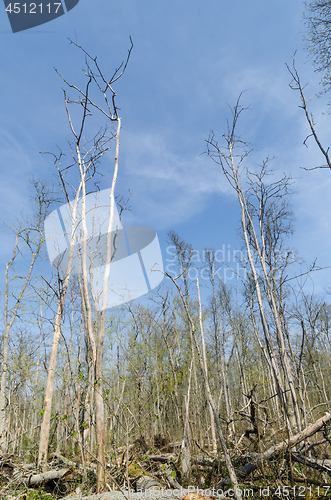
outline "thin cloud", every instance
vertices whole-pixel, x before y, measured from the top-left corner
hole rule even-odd
[[[139,199],[139,206],[135,207],[135,212],[137,219],[142,218],[159,227],[170,227],[175,224],[184,222],[203,210],[209,197],[215,195],[231,195],[232,191],[222,174],[219,167],[205,155],[188,155],[176,153],[171,150],[171,139],[169,146],[159,133],[146,132],[136,133],[126,133],[125,140],[122,140],[123,151],[125,151],[124,171],[125,177],[125,183],[134,192],[134,198]],[[204,146],[203,139],[201,135],[201,150]]]

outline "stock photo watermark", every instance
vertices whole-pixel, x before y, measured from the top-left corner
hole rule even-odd
[[[227,245],[223,244],[219,249],[215,250],[206,249],[202,251],[196,250],[192,250],[189,264],[186,276],[190,280],[196,281],[196,279],[211,281],[211,271],[210,262],[213,262],[212,270],[214,279],[220,279],[224,284],[236,280],[245,280],[250,267],[246,254],[241,249],[232,249],[230,244]],[[180,259],[175,245],[170,245],[165,249],[166,257],[164,261],[165,272],[174,278],[178,275],[178,264]],[[278,280],[281,276],[282,268],[285,261],[289,264],[295,261],[295,251],[287,249],[275,252],[274,261],[274,278]],[[258,265],[259,262],[258,255],[254,254],[253,259],[257,274],[262,276],[263,272]]]
[[[213,254],[213,275],[215,279],[219,278],[222,282],[226,283],[235,279],[244,279],[246,276],[246,271],[243,262],[245,262],[245,256],[241,250],[232,250],[230,245],[223,244],[219,249],[212,251],[207,249],[202,251],[196,250],[191,251],[190,264],[187,274],[188,280],[206,280],[210,281],[211,275],[209,261],[210,263],[211,253]],[[166,249],[165,270],[170,276],[175,277],[178,275],[178,257],[175,245],[169,245]]]
[[[123,226],[118,213],[114,199],[110,200],[111,196],[111,190],[108,189],[86,195],[83,213],[82,199],[77,200],[61,206],[47,217],[44,228],[47,248],[50,262],[53,268],[64,275],[70,272],[77,275],[82,273],[82,260],[86,259],[88,272],[87,278],[94,296],[99,303],[100,310],[113,307],[130,301],[145,294],[160,284],[164,276],[161,249],[156,231],[152,228],[144,226]],[[108,282],[105,282],[109,233],[111,237],[111,257]],[[109,228],[111,207],[113,207],[112,228]],[[106,293],[106,306],[104,299]]]
[[[74,8],[79,2],[79,0],[60,0],[56,1],[44,0],[39,0],[35,2],[27,1],[14,1],[4,0],[5,9],[11,26],[12,32],[15,33],[27,30],[37,26],[42,25],[60,17]]]
[[[232,487],[221,489],[216,487],[204,489],[201,489],[194,486],[190,486],[187,488],[173,489],[169,489],[161,487],[154,487],[147,490],[137,490],[137,492],[130,489],[130,493],[139,493],[141,497],[152,498],[184,498],[191,493],[195,494],[198,497],[208,499],[213,499],[217,498],[221,499],[226,498],[234,498],[236,494],[243,498],[269,498],[272,496],[279,498],[289,497],[289,495],[297,497],[304,497],[311,496],[315,494],[319,497],[321,495],[326,496],[331,490],[330,485],[322,485],[315,487],[303,485],[297,486],[288,486],[284,485],[273,488],[269,486],[262,486],[253,489],[248,487],[238,488],[236,492]]]

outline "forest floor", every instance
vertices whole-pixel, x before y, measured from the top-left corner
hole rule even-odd
[[[215,459],[201,454],[191,457],[191,472],[185,479],[180,470],[180,454],[172,453],[139,452],[131,449],[127,463],[128,453],[124,453],[114,462],[107,464],[106,477],[106,487],[109,491],[96,495],[96,463],[88,463],[83,468],[80,463],[66,458],[58,453],[53,453],[46,472],[42,473],[32,464],[17,464],[13,456],[2,457],[0,461],[0,499],[7,500],[160,500],[174,499],[179,500],[215,500],[219,498],[234,498],[234,493],[227,479],[227,471],[224,460],[220,454]],[[300,463],[294,453],[290,456],[284,453],[268,461],[264,461],[251,473],[241,480],[239,476],[244,466],[256,460],[258,454],[253,453],[233,457],[233,464],[238,474],[238,479],[243,498],[256,499],[311,499],[309,500],[331,498],[331,460],[307,459],[307,463]],[[126,489],[129,482],[130,492]]]

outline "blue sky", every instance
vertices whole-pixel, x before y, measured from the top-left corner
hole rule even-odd
[[[79,4],[67,14],[51,22],[24,32],[12,34],[4,8],[0,14],[1,69],[0,116],[0,213],[10,223],[28,203],[29,178],[34,175],[53,181],[55,172],[50,157],[40,157],[39,151],[56,151],[57,146],[65,147],[69,131],[66,119],[60,78],[54,71],[55,66],[70,82],[82,82],[83,57],[79,51],[68,43],[68,37],[74,39],[93,55],[97,55],[101,67],[109,74],[125,58],[129,47],[129,36],[133,38],[134,47],[127,71],[116,87],[122,119],[120,159],[117,193],[125,196],[130,188],[132,211],[123,219],[126,223],[150,226],[157,230],[165,257],[168,231],[173,229],[200,251],[207,246],[238,248],[236,232],[240,218],[236,199],[216,165],[205,154],[205,140],[212,128],[219,138],[226,130],[226,120],[229,116],[228,104],[233,105],[241,91],[246,90],[242,102],[249,107],[238,127],[242,138],[256,146],[250,164],[260,164],[266,156],[275,156],[273,166],[295,177],[293,204],[297,230],[289,242],[309,264],[316,258],[321,266],[331,265],[330,253],[331,175],[327,170],[307,172],[299,167],[310,167],[322,161],[313,143],[308,150],[302,143],[307,133],[307,126],[296,95],[288,86],[290,79],[284,63],[291,63],[291,55],[297,50],[297,65],[304,82],[309,82],[306,94],[311,95],[319,90],[318,79],[301,46],[304,27],[302,20],[303,4],[300,0],[269,2],[262,0],[208,0],[202,3],[195,0],[120,0],[80,0]],[[327,100],[315,99],[312,105],[321,137],[327,144],[329,116],[320,114],[326,109]],[[316,291],[320,292],[330,283],[330,270],[314,276]],[[4,237],[0,257],[3,276],[8,247]],[[109,155],[109,184],[114,156]]]

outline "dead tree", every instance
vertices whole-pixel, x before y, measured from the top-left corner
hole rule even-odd
[[[184,307],[185,313],[188,320],[190,334],[192,346],[194,346],[198,357],[200,367],[203,377],[204,386],[207,400],[212,410],[219,440],[223,451],[228,472],[229,472],[229,479],[233,484],[236,500],[241,500],[241,493],[238,486],[238,482],[228,449],[226,445],[217,410],[210,388],[208,376],[204,359],[204,348],[201,350],[197,335],[196,326],[191,314],[188,301],[177,282],[179,277],[174,278],[167,273],[166,274],[171,280],[175,286],[178,292]],[[200,323],[200,330],[202,341],[202,345],[204,346],[204,335],[201,320]],[[200,296],[199,298],[199,307],[201,307]]]
[[[247,463],[247,464],[236,471],[237,475],[240,479],[244,479],[248,475],[258,468],[263,462],[277,457],[281,453],[285,452],[286,449],[290,450],[293,447],[316,433],[322,429],[326,422],[330,421],[331,417],[331,413],[327,413],[315,422],[287,440],[285,440],[271,447],[253,461]],[[227,484],[230,478],[229,477],[223,479],[218,486],[221,486]],[[300,457],[297,456],[298,462]]]
[[[313,167],[305,170],[323,169],[326,168],[331,170],[331,160],[329,154],[329,147],[325,148],[322,143],[317,133],[316,129],[316,125],[313,114],[309,111],[309,104],[313,99],[317,95],[313,95],[311,98],[307,99],[304,92],[306,85],[301,84],[301,80],[295,64],[295,59],[293,56],[292,61],[292,68],[286,64],[288,70],[292,78],[292,80],[288,86],[293,90],[299,92],[299,97],[301,103],[299,107],[304,111],[305,117],[309,127],[310,133],[306,137],[302,143],[308,148],[307,142],[310,137],[312,137],[320,151],[325,161],[322,165],[318,165]]]
[[[110,263],[114,252],[114,243],[112,239],[112,231],[114,215],[114,194],[118,170],[119,138],[121,123],[116,102],[116,95],[113,86],[125,72],[133,46],[132,42],[126,59],[110,78],[106,78],[99,65],[97,57],[93,57],[80,46],[71,42],[84,53],[86,62],[86,84],[83,90],[61,77],[69,90],[77,95],[75,99],[69,98],[67,89],[63,89],[66,113],[73,139],[71,149],[73,164],[62,168],[58,167],[59,181],[67,200],[70,213],[69,225],[71,229],[68,262],[64,275],[59,303],[46,391],[43,420],[39,451],[39,463],[46,460],[48,447],[50,415],[56,359],[64,301],[71,273],[74,248],[76,244],[81,270],[81,281],[82,297],[86,328],[92,353],[93,377],[90,381],[94,394],[97,446],[97,483],[99,492],[104,488],[105,457],[104,450],[104,419],[102,365],[103,346],[105,333],[105,317],[107,306],[107,294]],[[88,232],[86,214],[87,216],[86,201],[88,182],[97,174],[99,161],[109,149],[112,139],[115,139],[115,165],[113,173],[109,201],[109,211],[105,268],[102,293],[102,305],[100,309],[99,300],[89,283],[93,283],[89,274],[91,270],[88,266],[88,241],[91,236]],[[89,131],[88,124],[92,109],[108,120],[109,126],[100,130],[93,137],[91,146],[84,138]],[[68,172],[71,172],[75,165],[78,169],[78,189],[73,188],[72,179],[67,179]],[[80,119],[76,127],[73,113],[71,111],[71,105],[78,105],[82,111]],[[103,107],[98,102],[98,96],[93,96],[92,88],[103,97]],[[70,189],[74,190],[74,202],[70,201]],[[116,123],[116,133],[112,131],[113,123]],[[77,217],[78,203],[80,208],[79,221]],[[94,302],[94,316],[90,297]]]
[[[250,146],[239,138],[236,131],[238,120],[244,108],[240,105],[240,95],[232,111],[233,120],[228,126],[228,134],[223,134],[224,144],[219,144],[212,133],[207,141],[207,154],[218,164],[229,183],[236,193],[240,208],[242,232],[249,266],[257,300],[266,347],[284,417],[290,432],[296,428],[300,431],[301,425],[299,409],[293,375],[287,351],[284,323],[277,299],[277,289],[274,285],[276,268],[270,268],[268,261],[269,252],[268,241],[270,230],[270,224],[277,223],[282,215],[282,207],[278,207],[280,212],[270,219],[268,211],[273,210],[273,201],[285,197],[289,180],[284,178],[269,185],[265,185],[264,178],[267,172],[266,168],[268,160],[264,162],[259,173],[253,174],[243,168],[243,164],[251,151]],[[284,383],[283,383],[267,317],[264,296],[266,296],[268,307],[273,319],[278,343],[280,347],[280,361],[283,367],[285,375],[285,383],[289,388],[291,396],[291,405],[286,401]],[[244,173],[251,188],[249,194],[244,190],[241,178]],[[252,201],[252,195],[255,199],[256,205]],[[278,210],[277,205],[274,210]]]

